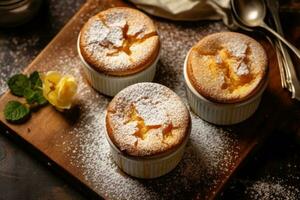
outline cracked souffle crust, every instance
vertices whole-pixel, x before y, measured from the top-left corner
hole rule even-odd
[[[178,95],[168,88],[162,85],[154,83],[138,83],[126,88],[116,95],[108,105],[106,119],[106,124],[107,132],[112,142],[123,152],[132,156],[152,156],[170,152],[180,146],[189,134],[190,128],[190,115],[185,105],[178,96]]]
[[[196,89],[199,94],[212,101],[222,103],[232,103],[244,101],[256,93],[265,81],[268,69],[267,64],[267,56],[262,46],[255,40],[243,34],[231,32],[222,32],[209,35],[200,40],[191,50],[187,59],[187,71],[188,77],[193,87]]]
[[[79,41],[81,54],[87,62],[98,72],[115,76],[123,76],[133,74],[139,72],[148,67],[154,62],[158,55],[160,46],[159,39],[155,26],[151,19],[141,12],[135,9],[122,7],[114,7],[101,12],[89,19],[87,23],[82,28]]]

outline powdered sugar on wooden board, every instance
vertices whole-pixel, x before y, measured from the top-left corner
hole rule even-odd
[[[80,60],[75,56],[68,58],[63,55],[60,59],[61,65],[66,66],[62,70],[73,75],[78,78],[79,86],[78,102],[80,103],[80,117],[78,121],[70,131],[58,137],[65,138],[64,143],[57,143],[56,146],[63,146],[65,156],[69,158],[72,166],[81,170],[86,183],[91,185],[97,193],[101,194],[110,199],[152,199],[189,197],[204,197],[210,191],[214,190],[222,181],[221,177],[227,176],[229,171],[239,156],[239,147],[237,139],[231,131],[211,125],[198,117],[192,113],[192,132],[183,159],[177,167],[170,173],[160,178],[151,180],[141,180],[129,177],[118,168],[112,159],[109,147],[105,137],[105,115],[106,107],[111,99],[103,96],[97,93],[87,85],[80,68]],[[187,103],[182,76],[182,67],[185,56],[190,47],[200,38],[210,33],[223,30],[225,28],[218,23],[213,23],[206,25],[183,26],[164,22],[157,22],[162,44],[162,52],[155,81],[169,87],[174,91]],[[66,140],[71,137],[74,139]]]
[[[87,184],[98,193],[110,199],[152,199],[190,197],[205,197],[205,195],[219,185],[222,180],[220,177],[226,176],[239,156],[239,145],[236,137],[228,130],[211,125],[203,121],[192,113],[192,121],[193,125],[191,135],[183,159],[177,167],[170,173],[160,178],[152,180],[141,180],[132,178],[121,172],[113,161],[110,153],[109,146],[104,135],[105,127],[104,119],[106,107],[111,99],[95,92],[86,82],[83,76],[81,68],[82,64],[76,52],[76,36],[74,42],[74,49],[69,49],[64,46],[53,49],[57,54],[49,55],[49,60],[46,59],[38,64],[48,69],[61,71],[65,73],[74,75],[79,83],[78,93],[78,103],[80,106],[80,112],[79,119],[75,121],[73,128],[57,135],[57,141],[52,141],[58,147],[63,147],[62,153],[70,162],[71,166],[81,172],[85,183]],[[174,91],[187,103],[182,75],[182,65],[187,52],[192,45],[205,35],[226,29],[219,23],[202,24],[194,22],[186,25],[166,22],[157,22],[158,29],[160,33],[162,45],[161,57],[156,75],[155,81],[169,87]],[[79,33],[80,27],[74,27],[74,34]],[[47,62],[51,59],[52,62]]]

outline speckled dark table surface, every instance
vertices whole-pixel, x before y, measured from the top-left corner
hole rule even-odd
[[[251,157],[247,161],[241,168],[220,197],[222,199],[300,199],[300,158],[298,154],[300,147],[300,139],[294,134],[290,134],[280,130],[272,135],[262,148]],[[5,199],[85,199],[86,197],[75,189],[54,172],[50,170],[30,153],[16,142],[11,139],[6,131],[0,129],[0,200]],[[6,90],[5,82],[8,77],[20,71],[30,63],[34,58],[48,43],[80,7],[84,0],[70,0],[66,1],[52,0],[47,0],[41,11],[35,19],[25,26],[12,29],[0,29],[0,95]]]

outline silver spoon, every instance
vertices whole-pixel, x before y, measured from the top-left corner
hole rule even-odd
[[[266,15],[266,7],[264,1],[260,0],[232,0],[232,7],[235,15],[238,20],[243,24],[249,27],[261,27],[265,29],[271,33],[279,39],[284,43],[300,58],[300,51],[293,45],[271,28],[264,22],[264,19]]]
[[[238,21],[244,25],[250,27],[260,27],[265,29],[271,33],[289,47],[296,55],[300,60],[300,51],[293,45],[271,28],[264,22],[264,19],[266,15],[266,8],[265,4],[263,0],[231,0],[231,6],[233,10],[235,16]],[[290,72],[291,76],[293,98],[300,99],[300,85],[298,81],[296,73],[294,68],[290,66],[288,66],[288,71]]]

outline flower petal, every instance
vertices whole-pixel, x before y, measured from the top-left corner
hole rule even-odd
[[[46,99],[54,106],[59,109],[67,109],[71,108],[73,99],[77,91],[77,84],[73,76],[68,75],[64,76],[63,76],[58,72],[54,71],[50,71],[44,75],[42,79],[43,79],[43,94]]]
[[[74,78],[70,76],[67,76],[63,77],[57,86],[58,90],[58,99],[62,101],[72,101],[73,98],[77,91],[77,84]]]

